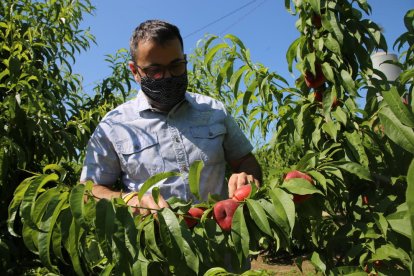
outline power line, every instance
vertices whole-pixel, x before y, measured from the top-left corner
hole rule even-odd
[[[189,37],[201,31],[218,22],[239,11],[240,10],[254,3],[255,2],[257,2],[257,0],[252,0],[246,4],[228,13],[215,20],[200,28],[190,33],[183,37],[184,39]]]
[[[202,27],[190,33],[183,37],[183,39],[187,38],[201,31],[218,22],[234,14],[248,6],[258,1],[259,0],[253,0],[249,2],[230,12],[213,21]],[[223,31],[223,32],[228,29],[235,25],[235,24],[239,22],[246,16],[251,13],[255,10],[260,6],[264,4],[267,0],[264,0],[264,1],[260,3],[242,17],[238,19],[235,23],[232,24]],[[89,87],[92,85],[96,84],[106,78],[106,77],[99,79],[84,85],[83,88]]]
[[[264,0],[256,6],[254,7],[242,16],[238,18],[235,22],[231,24],[219,33],[221,35],[229,29],[236,25],[237,24],[241,21],[246,17],[252,13],[266,2],[268,1],[266,0]]]

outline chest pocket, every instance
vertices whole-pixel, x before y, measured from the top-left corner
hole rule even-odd
[[[123,162],[122,171],[126,173],[128,178],[136,180],[145,180],[153,175],[164,171],[164,161],[160,152],[160,145],[156,133],[148,133],[140,131],[141,132],[135,132],[127,138],[125,138],[116,142],[116,146]]]
[[[221,163],[225,162],[224,152],[223,145],[224,137],[226,133],[226,129],[224,125],[218,124],[213,125],[192,127],[191,126],[190,130],[194,145],[195,145],[200,152],[200,156],[206,165],[211,164]]]

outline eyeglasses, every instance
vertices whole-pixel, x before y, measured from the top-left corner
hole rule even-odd
[[[164,78],[167,69],[170,74],[170,75],[175,77],[183,75],[186,71],[187,60],[183,60],[181,61],[177,61],[172,63],[168,65],[161,65],[142,67],[141,67],[137,65],[135,66],[140,69],[144,72],[146,76],[152,79],[160,79]],[[142,77],[139,73],[138,71],[138,74]]]

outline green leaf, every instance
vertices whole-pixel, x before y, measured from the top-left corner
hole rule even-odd
[[[23,224],[22,233],[23,240],[24,244],[27,248],[27,249],[35,254],[38,254],[37,239],[38,232],[33,229],[26,224]]]
[[[23,200],[21,204],[21,215],[25,222],[30,227],[34,229],[38,229],[38,228],[33,219],[33,214],[35,211],[36,201],[38,193],[39,193],[44,185],[50,182],[56,182],[59,178],[57,174],[51,174],[49,175],[41,175],[34,179],[27,188],[24,194]]]
[[[19,235],[15,233],[14,228],[14,223],[19,206],[21,203],[25,193],[27,189],[31,184],[38,176],[33,176],[23,180],[14,192],[14,196],[9,206],[8,211],[8,220],[7,218],[8,230],[11,235],[18,237]]]
[[[59,180],[61,182],[63,182],[65,178],[67,173],[65,169],[60,166],[56,164],[48,164],[50,165],[46,165],[43,169],[43,174],[47,174],[47,172],[48,170],[57,171],[59,174],[60,175]]]
[[[269,221],[275,222],[276,226],[282,231],[280,231],[283,235],[283,239],[285,240],[289,240],[290,233],[290,229],[289,222],[285,213],[283,212],[281,216],[280,214],[280,210],[276,210],[275,205],[271,202],[265,199],[262,198],[258,200],[258,201],[265,211],[267,213]],[[274,229],[272,228],[272,230],[276,230]]]
[[[249,70],[249,66],[247,65],[243,65],[231,76],[230,80],[229,85],[232,90],[234,94],[235,98],[237,98],[239,87],[240,82],[242,77],[245,72]]]
[[[309,4],[310,4],[313,11],[317,14],[321,14],[320,5],[320,0],[308,0]]]
[[[155,221],[153,220],[148,220],[150,221],[146,223],[144,227],[144,231],[145,243],[146,248],[149,252],[153,258],[154,260],[158,260],[160,261],[165,260],[165,258],[162,252],[157,244],[157,238],[155,234],[156,233],[155,228]]]
[[[47,208],[42,217],[42,220],[39,226],[43,231],[38,234],[39,257],[43,264],[51,270],[57,272],[57,268],[51,264],[50,255],[50,247],[52,239],[53,230],[58,217],[64,205],[67,201],[68,196],[69,192],[64,192],[59,195],[56,193],[57,197],[52,198],[48,203]]]
[[[344,37],[341,28],[340,28],[336,17],[335,12],[328,10],[326,18],[327,18],[329,22],[329,26],[332,31],[337,39],[338,43],[342,46],[343,42]],[[324,20],[322,20],[322,24],[325,28]]]
[[[159,202],[160,191],[159,187],[154,187],[151,192],[153,198],[155,202]]]
[[[313,164],[314,160],[314,159],[317,155],[316,153],[312,152],[308,152],[297,162],[296,166],[296,170],[302,171],[303,170],[307,170],[310,165]]]
[[[289,231],[291,235],[292,232],[294,227],[295,221],[295,206],[292,200],[290,195],[283,190],[279,188],[277,188],[270,191],[269,192],[272,202],[279,217],[289,226]],[[282,228],[284,228],[283,226],[282,224]]]
[[[371,259],[376,260],[390,260],[395,259],[399,260],[408,268],[409,268],[411,263],[410,258],[410,256],[401,248],[397,248],[393,245],[389,243],[384,245],[383,245],[376,249],[374,253],[372,255]]]
[[[243,99],[243,111],[246,116],[247,112],[247,107],[249,106],[251,98],[255,95],[254,94],[255,90],[257,89],[258,83],[255,79],[248,87],[244,94]]]
[[[71,191],[69,198],[70,207],[74,218],[76,222],[77,223],[83,227],[88,227],[85,221],[85,213],[84,202],[86,186],[85,184],[78,184],[78,185],[74,187]]]
[[[84,231],[79,225],[79,224],[75,222],[74,218],[70,226],[68,239],[67,244],[67,249],[70,256],[71,257],[72,267],[77,275],[81,275],[82,276],[84,275],[80,259],[80,255],[79,253],[81,246],[79,242],[80,239]]]
[[[246,199],[246,203],[251,217],[261,231],[270,236],[272,236],[272,232],[270,228],[269,221],[268,222],[267,216],[263,208],[257,201],[250,199]]]
[[[215,268],[211,268],[205,272],[203,276],[221,276],[219,275],[225,276],[230,274],[223,268],[219,267],[213,267]]]
[[[223,37],[226,39],[230,39],[233,43],[235,43],[239,46],[241,50],[245,50],[246,48],[241,40],[237,37],[231,34],[227,34]]]
[[[341,55],[341,49],[340,45],[336,39],[330,34],[328,34],[328,35],[324,41],[324,45],[328,48],[327,49],[334,53],[338,55]]]
[[[407,237],[407,238],[411,239],[411,229],[412,231],[410,220],[410,215],[408,209],[408,198],[407,201],[397,207],[397,210],[393,213],[388,215],[386,218],[391,228],[396,232]]]
[[[293,61],[295,60],[298,47],[300,47],[301,44],[303,44],[304,38],[304,37],[300,36],[302,37],[297,38],[289,47],[286,54],[286,58],[288,63],[288,69],[292,74],[292,69]]]
[[[344,162],[338,161],[340,162],[335,162],[337,168],[338,167],[339,168],[355,175],[362,179],[373,181],[371,175],[370,171],[364,167],[357,163],[353,162]]]
[[[351,95],[355,94],[356,90],[355,89],[355,83],[351,76],[349,72],[345,70],[341,70],[340,74],[342,79],[342,82],[341,82],[343,86]]]
[[[409,217],[409,221],[411,224],[410,231],[411,229],[411,255],[412,253],[411,257],[414,257],[414,227],[414,197],[411,195],[414,195],[414,158],[410,165],[407,175],[407,181],[406,200],[408,208]]]
[[[189,184],[191,193],[199,200],[201,200],[199,189],[201,173],[204,166],[204,164],[202,160],[196,160],[191,164],[189,172]]]
[[[327,80],[333,83],[335,83],[335,80],[334,73],[330,64],[326,62],[324,62],[321,64],[321,68],[324,75]]]
[[[231,235],[237,255],[239,263],[243,263],[244,260],[248,257],[249,253],[249,247],[250,237],[244,216],[243,209],[243,205],[240,205],[236,210],[233,216],[232,223]]]
[[[313,170],[310,170],[306,172],[308,174],[320,184],[323,188],[326,193],[327,188],[326,179],[324,175],[317,171]]]
[[[414,154],[414,133],[412,128],[403,125],[395,115],[389,108],[384,106],[380,110],[378,116],[380,120],[384,127],[384,131],[387,136],[398,145],[404,149]]]
[[[182,227],[180,226],[176,216],[173,211],[165,207],[161,212],[158,212],[159,221],[160,225],[160,235],[164,245],[166,246],[168,259],[172,265],[176,265],[181,264],[177,269],[182,273],[190,273],[190,271],[198,273],[199,260],[195,253],[192,249],[190,245],[191,240],[188,228],[185,226]]]
[[[72,221],[73,217],[70,211],[69,205],[66,201],[66,204],[62,208],[58,217],[56,224],[56,228],[53,232],[52,235],[53,251],[56,257],[58,257],[63,263],[68,264],[68,263],[63,256],[62,249],[67,247],[67,241],[69,234],[70,225]],[[67,198],[69,195],[67,193]]]
[[[337,138],[338,128],[337,124],[333,121],[328,121],[322,125],[322,129],[329,135],[330,135],[332,139],[336,142]]]
[[[389,107],[394,114],[400,121],[403,124],[408,127],[414,128],[414,116],[412,112],[403,103],[401,97],[398,92],[396,87],[392,87],[389,91],[384,91],[383,90],[382,95],[384,99],[387,103]]]
[[[233,72],[234,58],[230,57],[229,57],[227,61],[224,65],[220,70],[219,75],[218,73],[216,81],[215,83],[217,92],[218,90],[219,92],[223,84],[223,80],[227,80],[225,81],[228,82]]]
[[[216,45],[207,52],[204,59],[204,63],[208,70],[211,71],[211,64],[213,60],[214,57],[219,50],[225,48],[229,48],[229,46],[225,43],[221,43]]]
[[[115,211],[113,205],[109,200],[105,199],[100,199],[96,205],[96,236],[101,247],[103,252],[108,259],[109,262],[112,262],[112,256],[113,258],[112,250],[112,246],[113,240],[112,240],[115,229],[115,223],[114,225],[115,217]]]
[[[352,153],[351,159],[357,161],[357,162],[363,166],[368,167],[369,167],[369,162],[367,154],[366,154],[362,139],[362,135],[355,130],[352,132],[344,132],[344,136],[346,137],[346,142],[345,147],[349,148]],[[354,159],[352,159],[353,155]]]
[[[307,180],[300,178],[293,178],[284,181],[280,188],[283,188],[289,191],[290,193],[300,195],[313,194],[317,193],[318,194],[322,194],[323,196],[323,193]]]
[[[375,223],[382,234],[385,238],[386,239],[387,237],[388,223],[386,219],[382,213],[375,213],[373,214],[375,222]]]
[[[144,182],[138,193],[138,199],[141,200],[143,196],[147,191],[148,189],[156,184],[160,181],[167,178],[175,176],[181,176],[181,174],[177,172],[163,172],[150,177]]]
[[[311,260],[310,260],[313,265],[319,270],[324,273],[326,270],[326,265],[322,260],[319,254],[316,251],[312,253]]]
[[[344,126],[348,125],[347,124],[347,120],[348,118],[347,113],[345,113],[341,107],[337,107],[333,113],[333,116]]]

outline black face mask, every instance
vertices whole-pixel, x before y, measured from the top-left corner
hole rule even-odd
[[[169,110],[171,109],[185,98],[185,93],[187,89],[188,83],[187,73],[184,73],[183,75],[175,77],[174,76],[167,78],[157,79],[153,79],[146,77],[141,77],[141,88],[147,97],[163,110]]]

